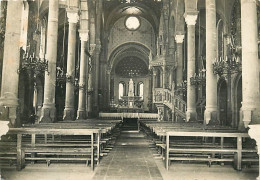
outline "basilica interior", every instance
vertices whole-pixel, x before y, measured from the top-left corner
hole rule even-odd
[[[260,2],[256,0],[26,0],[20,1],[0,0],[0,169],[0,175],[4,179],[30,179],[35,175],[44,179],[196,179],[260,179],[259,172],[260,134],[260,45]]]

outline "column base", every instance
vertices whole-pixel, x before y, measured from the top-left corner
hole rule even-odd
[[[99,107],[95,105],[93,108],[93,109],[92,113],[93,117],[98,117],[99,113]]]
[[[1,119],[3,116],[4,120],[9,120],[10,122],[9,126],[12,127],[20,127],[21,125],[21,123],[16,120],[20,118],[16,116],[20,114],[18,112],[17,114],[18,101],[17,97],[12,93],[8,92],[6,92],[0,99],[0,106],[3,107],[2,111],[0,112],[5,113],[1,115]]]
[[[64,121],[75,120],[74,117],[74,108],[65,108],[64,110],[64,114],[63,119]]]
[[[249,128],[248,133],[250,137],[256,141],[257,149],[258,152],[257,152],[260,157],[260,132],[259,134],[260,128],[260,124],[255,124],[253,125],[249,125]],[[260,180],[260,173],[259,176],[255,179]],[[260,161],[259,163],[259,174],[260,172]]]
[[[215,109],[217,108],[211,108],[213,109],[209,108],[206,108],[205,112],[204,113],[204,124],[211,124],[218,125],[220,124],[219,119],[219,114],[217,110]]]
[[[85,119],[86,115],[85,117],[85,111],[83,110],[78,110],[77,113],[77,120]]]
[[[196,110],[190,109],[192,110],[187,110],[186,113],[186,122],[195,121],[197,121],[197,114]]]
[[[242,106],[240,110],[240,120],[242,120],[242,122],[238,124],[242,124],[241,127],[244,123],[244,127],[247,128],[249,124],[260,124],[260,108],[258,107],[244,107]]]
[[[40,123],[50,123],[55,121],[56,119],[56,109],[54,105],[43,105],[42,110],[42,114],[40,119]]]
[[[0,121],[0,128],[1,126],[0,131],[0,139],[1,141],[1,136],[6,134],[8,132],[9,128],[8,123],[9,125],[9,121]]]

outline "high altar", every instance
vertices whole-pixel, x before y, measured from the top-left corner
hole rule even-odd
[[[126,96],[121,96],[121,100],[120,98],[119,103],[118,112],[143,112],[143,107],[142,109],[143,103],[143,101],[140,96],[135,96],[134,91],[134,83],[132,79],[129,80],[129,84],[128,95]]]

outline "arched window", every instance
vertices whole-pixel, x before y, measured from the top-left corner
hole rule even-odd
[[[141,98],[142,101],[144,98],[143,96],[144,92],[144,83],[142,82],[141,81],[138,85],[138,94]]]
[[[119,85],[119,99],[122,99],[122,95],[123,97],[125,95],[124,91],[125,93],[125,83],[124,82],[120,82]]]

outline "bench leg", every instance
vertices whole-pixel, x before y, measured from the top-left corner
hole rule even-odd
[[[167,135],[166,138],[166,149],[164,150],[166,150],[165,154],[165,158],[166,170],[170,169],[169,168],[169,135]]]
[[[18,171],[22,169],[23,167],[23,162],[24,162],[22,150],[22,134],[17,134],[17,169]]]
[[[237,170],[241,171],[242,169],[241,165],[242,159],[242,138],[241,137],[237,137]]]
[[[35,133],[34,135],[33,133],[31,136],[31,146],[34,147],[35,147],[36,137]],[[34,158],[36,153],[31,153],[31,157]],[[36,161],[32,161],[31,164],[34,164],[35,162]]]
[[[94,136],[93,138],[94,134],[92,134],[91,137],[91,165],[93,171],[94,169]]]

